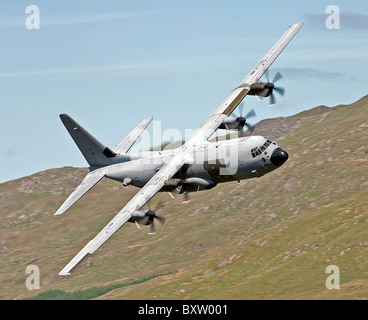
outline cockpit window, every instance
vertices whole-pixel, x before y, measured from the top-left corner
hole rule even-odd
[[[253,158],[263,153],[269,146],[272,142],[272,141],[273,140],[267,139],[265,143],[260,147],[256,147],[251,150],[252,158]]]
[[[256,156],[261,154],[262,153],[257,146],[256,148],[254,148],[251,150],[252,158],[256,157]]]

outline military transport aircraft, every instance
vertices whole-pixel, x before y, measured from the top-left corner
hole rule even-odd
[[[127,222],[150,226],[154,232],[154,219],[164,223],[164,219],[158,216],[151,210],[142,210],[143,206],[159,191],[169,191],[172,196],[176,194],[184,194],[184,201],[188,200],[188,192],[214,188],[218,183],[259,177],[280,167],[288,158],[288,154],[275,142],[265,137],[253,135],[230,140],[209,142],[209,139],[217,129],[222,128],[233,130],[241,130],[246,124],[246,118],[230,116],[247,94],[259,97],[266,97],[270,96],[273,104],[272,94],[275,87],[273,83],[265,82],[258,82],[271,65],[300,29],[304,23],[298,23],[291,26],[287,30],[262,59],[246,76],[209,117],[192,135],[183,145],[175,149],[142,153],[137,155],[127,153],[149,124],[153,118],[145,119],[125,138],[112,150],[101,143],[69,116],[65,114],[60,115],[61,120],[89,164],[90,171],[79,185],[66,200],[54,215],[61,215],[81,198],[89,190],[104,177],[120,181],[125,186],[130,184],[142,188],[108,224],[59,272],[59,276],[67,276],[83,260],[91,255],[106,241]]]

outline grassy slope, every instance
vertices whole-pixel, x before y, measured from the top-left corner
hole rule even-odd
[[[276,119],[266,127],[260,124],[256,134],[271,136],[289,153],[290,159],[283,167],[261,178],[235,183],[222,184],[211,190],[192,195],[192,201],[186,205],[181,204],[180,199],[173,200],[165,194],[159,194],[153,199],[152,207],[161,200],[167,205],[158,212],[168,218],[168,224],[153,236],[146,235],[147,228],[141,231],[129,223],[68,278],[58,278],[57,273],[119,210],[137,190],[132,187],[125,189],[118,183],[106,179],[101,182],[64,216],[54,218],[53,213],[86,173],[86,169],[68,168],[50,170],[0,185],[0,258],[0,295],[2,299],[31,297],[43,292],[44,298],[54,290],[80,293],[96,287],[108,288],[87,298],[123,299],[368,299],[368,236],[367,231],[368,205],[368,144],[367,140],[368,120],[368,98],[366,97],[349,106],[339,106],[330,109],[316,108],[289,118]],[[41,290],[28,291],[25,287],[25,269],[28,264],[38,265],[41,273]],[[333,264],[340,268],[340,290],[326,290],[326,267]],[[276,129],[281,126],[286,128],[278,138]]]

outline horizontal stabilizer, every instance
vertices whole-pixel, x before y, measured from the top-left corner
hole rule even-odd
[[[148,125],[149,125],[153,118],[146,118],[141,122],[123,139],[113,150],[113,152],[118,153],[118,154],[127,153],[132,146],[141,135]]]
[[[78,186],[70,195],[54,215],[60,215],[64,213],[66,211],[73,205],[86,193],[105,176],[106,170],[105,168],[101,168],[88,173],[86,176],[83,180]]]

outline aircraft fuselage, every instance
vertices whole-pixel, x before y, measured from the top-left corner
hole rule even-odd
[[[269,172],[273,171],[284,163],[288,158],[288,154],[279,147],[277,143],[265,137],[259,136],[251,136],[234,139],[212,142],[208,142],[194,146],[189,161],[176,175],[169,179],[161,191],[167,191],[175,187],[180,180],[184,179],[188,180],[189,191],[208,189],[214,187],[218,183],[260,177]],[[131,161],[116,164],[109,166],[106,173],[106,177],[128,184],[139,187],[143,187],[157,172],[164,163],[175,154],[177,149],[156,151],[133,155],[131,155]]]

